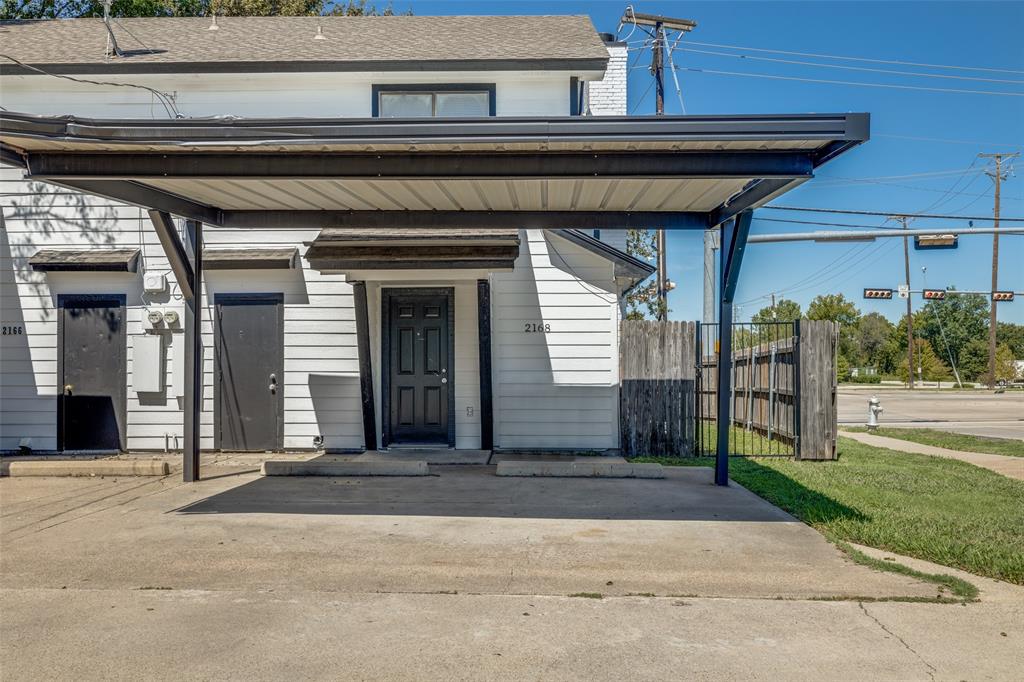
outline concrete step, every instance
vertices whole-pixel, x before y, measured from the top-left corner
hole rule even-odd
[[[661,464],[597,461],[593,462],[581,461],[548,461],[506,460],[498,463],[496,470],[497,476],[536,477],[584,477],[607,478],[639,478],[660,479],[665,477]]]
[[[313,460],[305,461],[269,460],[262,463],[261,472],[263,476],[425,476],[429,474],[427,462],[422,460]]]
[[[95,459],[93,460],[46,460],[6,461],[0,467],[0,475],[15,477],[39,476],[60,477],[124,476],[163,476],[171,473],[167,461],[151,460],[133,460]]]

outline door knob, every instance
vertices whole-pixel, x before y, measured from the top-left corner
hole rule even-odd
[[[64,394],[70,396],[72,393],[73,389],[73,385],[71,384],[66,384],[64,387]]]
[[[443,384],[447,384],[448,381],[446,377],[442,377],[441,382]]]
[[[270,382],[268,386],[268,390],[272,393],[276,393],[277,382],[276,375],[272,373],[270,376]]]

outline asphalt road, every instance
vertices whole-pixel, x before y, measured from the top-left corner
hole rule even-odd
[[[972,435],[1024,440],[1024,392],[1011,392],[996,394],[991,391],[948,391],[895,389],[875,387],[840,387],[838,397],[838,420],[841,425],[862,425],[866,423],[869,397],[877,394],[884,410],[880,420],[883,425],[913,428],[931,428]]]

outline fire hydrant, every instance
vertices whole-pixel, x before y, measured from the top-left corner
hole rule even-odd
[[[874,430],[878,428],[879,424],[879,417],[884,410],[880,405],[880,399],[874,395],[869,399],[868,416],[867,426],[869,430]]]

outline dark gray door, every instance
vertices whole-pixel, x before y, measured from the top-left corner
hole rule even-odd
[[[216,397],[215,445],[218,449],[240,451],[260,451],[281,449],[283,442],[283,341],[282,296],[273,295],[219,295],[215,297],[218,329],[215,358],[216,368]]]
[[[388,296],[389,327],[384,352],[388,355],[389,396],[389,433],[388,444],[449,444],[449,395],[451,384],[449,321],[449,295],[442,293],[393,293]]]
[[[60,394],[58,402],[58,448],[62,450],[123,450],[126,406],[126,334],[123,296],[62,296],[58,300],[60,327]]]

